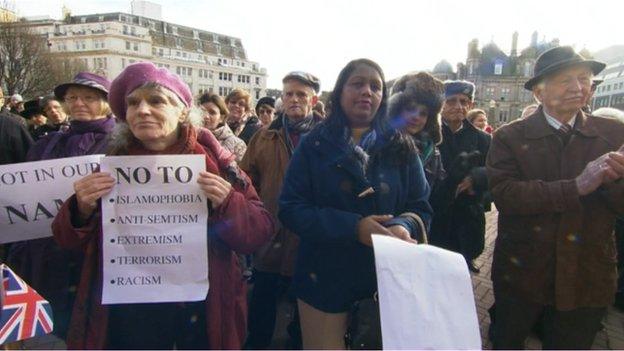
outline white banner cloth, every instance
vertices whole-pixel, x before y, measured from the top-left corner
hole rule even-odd
[[[481,338],[470,276],[464,258],[459,254],[429,245],[414,245],[389,236],[373,235],[383,344],[383,349],[481,349]]]

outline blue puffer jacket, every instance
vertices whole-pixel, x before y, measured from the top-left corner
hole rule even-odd
[[[354,156],[354,150],[345,141],[329,133],[325,126],[320,126],[306,136],[295,151],[286,174],[279,203],[279,218],[283,224],[301,238],[293,281],[297,297],[314,307],[325,312],[335,313],[348,311],[353,302],[372,295],[377,290],[373,249],[358,242],[357,225],[361,218],[371,215],[390,214],[396,216],[387,226],[397,224],[405,226],[415,238],[418,233],[418,227],[410,216],[399,216],[406,213],[416,214],[428,227],[432,213],[428,202],[429,188],[419,159],[415,153],[405,165],[391,166],[388,155],[376,155],[385,141],[380,137],[370,153],[372,161],[365,175],[360,164]],[[364,197],[357,197],[371,187],[375,191]]]

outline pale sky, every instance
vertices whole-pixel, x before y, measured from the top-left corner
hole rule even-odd
[[[174,23],[241,38],[249,59],[268,69],[268,88],[281,88],[281,79],[288,71],[301,70],[315,74],[321,79],[321,90],[331,90],[341,68],[351,59],[366,57],[378,62],[384,70],[388,80],[414,70],[430,70],[443,58],[455,67],[456,63],[465,61],[468,42],[475,37],[481,46],[493,40],[506,54],[510,51],[512,32],[519,31],[519,51],[528,45],[533,31],[538,30],[540,40],[559,38],[562,45],[570,45],[595,51],[613,45],[624,44],[624,0],[564,1],[536,0],[513,1],[493,0],[427,0],[423,1],[391,0],[326,0],[288,1],[266,0],[239,1],[229,0],[151,0],[162,5],[163,20]],[[73,15],[113,12],[130,12],[130,0],[53,0],[45,1],[13,0],[19,16],[47,15],[60,20],[62,4],[70,8]]]

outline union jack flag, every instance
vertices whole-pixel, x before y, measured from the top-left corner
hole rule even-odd
[[[50,304],[44,299],[33,289],[29,286],[6,265],[2,264],[0,267],[0,271],[2,275],[2,286],[4,291],[2,303],[2,308],[0,316],[0,344],[22,340],[37,336],[48,334],[53,330],[52,310]]]

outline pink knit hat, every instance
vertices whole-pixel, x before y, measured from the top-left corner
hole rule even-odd
[[[115,79],[111,84],[108,99],[110,107],[117,118],[125,121],[127,108],[126,103],[126,97],[130,94],[137,88],[148,82],[156,83],[168,89],[177,95],[187,107],[191,107],[193,99],[191,91],[188,85],[178,76],[170,72],[165,68],[157,68],[152,62],[140,62],[128,66]]]

